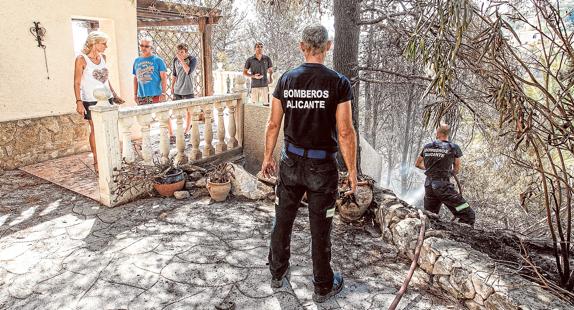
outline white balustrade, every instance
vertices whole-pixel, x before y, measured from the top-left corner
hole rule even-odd
[[[215,150],[212,144],[213,132],[212,133],[213,120],[212,116],[213,110],[213,106],[210,105],[203,107],[205,128],[204,129],[204,140],[205,144],[203,150],[203,156],[211,156],[215,154]]]
[[[133,145],[131,138],[132,134],[131,132],[131,128],[135,122],[134,117],[127,117],[119,120],[122,140],[122,155],[123,159],[127,162],[132,162],[135,160],[135,156],[134,152]]]
[[[242,106],[247,98],[244,86],[245,80],[242,76],[236,76],[233,94],[218,95],[153,104],[137,106],[121,107],[107,103],[106,97],[102,95],[96,106],[92,107],[94,118],[98,120],[95,125],[96,145],[97,153],[100,165],[99,183],[101,197],[100,201],[107,206],[113,206],[124,202],[134,197],[114,197],[113,175],[121,168],[122,158],[127,162],[132,162],[140,157],[145,164],[153,164],[153,158],[157,157],[163,162],[167,161],[172,147],[168,131],[168,125],[171,119],[175,119],[176,126],[174,130],[176,141],[174,147],[176,151],[176,163],[207,161],[229,151],[239,150],[242,146],[243,122]],[[188,148],[186,148],[184,132],[184,120],[188,111],[191,113],[191,135]],[[141,136],[141,153],[135,154],[132,140],[133,136]],[[131,133],[133,129],[140,127],[140,135]],[[216,119],[216,138],[213,131],[214,118]],[[200,136],[200,126],[203,131],[203,142]],[[131,192],[125,195],[137,195]],[[120,147],[120,136],[123,143]]]
[[[186,109],[180,110],[175,110],[174,113],[176,117],[176,144],[177,154],[175,160],[178,163],[183,163],[187,162],[187,158],[185,155],[185,148],[184,125],[184,118],[186,115],[187,111]]]
[[[202,154],[200,148],[199,149],[200,143],[200,133],[199,128],[201,111],[201,107],[193,107],[190,112],[192,113],[191,121],[192,125],[191,132],[191,137],[190,141],[191,147],[191,151],[189,157],[190,160],[193,161],[198,160],[202,158]]]
[[[169,151],[170,147],[170,138],[168,129],[170,120],[170,116],[168,111],[164,111],[159,113],[156,115],[159,120],[160,132],[160,140],[159,145],[161,160],[162,164],[168,162]]]
[[[228,111],[229,116],[228,127],[229,138],[227,143],[227,147],[228,149],[232,149],[236,147],[238,145],[238,141],[235,136],[236,134],[236,129],[235,110],[237,103],[236,99],[232,101],[228,101],[226,104]]]
[[[225,107],[223,103],[224,102],[219,102],[215,104],[215,108],[217,109],[217,134],[218,140],[215,147],[216,153],[217,154],[221,153],[227,150],[227,147],[225,143],[225,136],[224,115],[224,111]]]
[[[137,118],[139,124],[141,128],[141,135],[142,139],[141,146],[141,155],[145,163],[151,164],[152,162],[151,134],[151,130],[152,114],[144,114],[142,115],[138,115]]]

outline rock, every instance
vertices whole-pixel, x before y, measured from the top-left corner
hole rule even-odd
[[[194,183],[194,186],[197,187],[203,188],[204,187],[207,185],[207,178],[205,177],[203,177],[201,178]]]
[[[419,264],[422,269],[428,273],[432,273],[433,267],[436,261],[440,255],[440,252],[434,249],[433,244],[439,239],[432,237],[425,239],[421,248],[421,252],[419,258]]]
[[[174,197],[179,200],[184,199],[190,198],[191,196],[189,192],[190,191],[177,191],[175,192],[174,193]]]
[[[486,309],[491,310],[516,310],[519,308],[518,307],[514,305],[510,299],[506,296],[502,294],[498,293],[494,293],[485,301],[485,305]]]
[[[406,255],[408,252],[412,252],[415,248],[411,248],[411,242],[417,240],[421,223],[421,219],[409,218],[403,220],[399,222],[391,228],[393,242],[401,251],[401,253]]]
[[[438,277],[438,282],[439,286],[451,295],[458,299],[459,298],[461,297],[460,293],[453,287],[449,280],[449,276],[447,275],[441,275],[439,276]]]
[[[199,172],[200,171],[197,171],[193,172],[189,174],[189,178],[192,180],[197,180],[203,177],[203,173]]]
[[[57,119],[54,117],[46,117],[41,119],[40,120],[40,124],[48,130],[52,132],[52,133],[56,133],[59,132],[60,128]]]
[[[481,306],[481,305],[476,302],[472,300],[468,300],[466,301],[465,302],[465,306],[470,310],[480,310],[485,308]]]
[[[273,188],[263,183],[244,169],[243,167],[233,163],[231,164],[234,168],[234,177],[231,182],[232,184],[232,194],[236,196],[241,196],[245,197],[249,199],[256,200],[265,199],[269,193],[273,193]]]
[[[480,295],[476,294],[475,293],[475,297],[473,299],[474,302],[481,306],[484,306],[484,300]]]
[[[454,260],[447,256],[440,256],[435,263],[432,272],[433,275],[450,275],[453,269],[458,262],[455,262]]]
[[[366,207],[360,207],[358,204],[351,201],[344,202],[340,201],[338,208],[341,219],[347,222],[351,222],[359,220],[362,216],[366,210]]]
[[[466,269],[460,268],[453,268],[449,279],[452,286],[466,299],[473,299],[475,295],[475,290],[471,279],[470,274]]]
[[[355,194],[356,201],[358,206],[362,208],[364,208],[368,207],[371,203],[373,199],[373,192],[370,186],[368,185],[360,185],[362,186],[357,186],[357,188]]]
[[[195,182],[190,181],[186,181],[185,184],[185,189],[187,190],[191,190],[195,188]]]
[[[411,279],[411,284],[415,287],[421,288],[425,289],[428,288],[430,281],[430,275],[418,268],[414,271],[412,278]]]
[[[390,228],[391,225],[405,218],[408,214],[408,210],[401,204],[393,204],[385,210],[384,208],[383,210],[385,214],[384,219],[384,221],[386,226]]]
[[[496,277],[490,273],[478,271],[474,272],[471,276],[471,280],[475,289],[476,293],[476,295],[480,297],[482,300],[486,300],[494,291],[494,289],[489,285],[486,282],[489,277]]]
[[[194,188],[194,189],[191,194],[191,197],[194,199],[201,197],[209,196],[209,191],[205,187],[203,188]]]

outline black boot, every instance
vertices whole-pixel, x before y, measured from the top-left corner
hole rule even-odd
[[[312,299],[317,303],[322,303],[329,299],[330,297],[334,296],[340,292],[342,291],[344,282],[342,276],[339,272],[335,272],[333,276],[333,283],[331,288],[328,288],[324,290],[322,289],[315,288],[315,292],[313,294]]]

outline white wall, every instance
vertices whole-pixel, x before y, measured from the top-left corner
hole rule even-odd
[[[0,122],[4,121],[65,114],[75,112],[75,99],[73,89],[74,49],[71,18],[75,18],[99,20],[101,29],[111,37],[106,54],[108,60],[112,85],[129,103],[133,95],[133,87],[131,71],[133,60],[137,55],[137,41],[136,0],[75,0],[71,1],[57,0],[17,0],[15,1],[2,1],[0,12],[0,73],[2,77],[0,84]],[[50,80],[47,79],[43,50],[37,46],[37,42],[28,29],[33,26],[33,21],[39,21],[46,30],[45,42]]]

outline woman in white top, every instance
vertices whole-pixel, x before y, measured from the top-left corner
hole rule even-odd
[[[108,79],[109,73],[106,63],[106,58],[103,53],[107,47],[108,37],[104,32],[98,31],[93,31],[88,36],[81,54],[77,56],[75,61],[74,82],[74,89],[76,101],[76,111],[86,119],[90,125],[90,130],[89,141],[91,150],[93,154],[94,166],[95,172],[98,173],[98,168],[95,141],[93,124],[89,107],[97,104],[97,100],[93,94],[94,89],[103,88],[108,89],[109,99],[110,103],[123,103],[124,101],[116,95]]]

